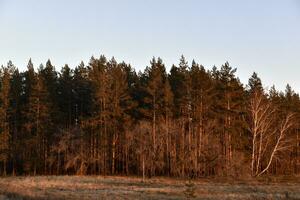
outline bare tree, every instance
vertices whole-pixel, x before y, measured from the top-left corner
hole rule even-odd
[[[279,134],[276,140],[276,143],[273,149],[269,158],[267,166],[259,173],[256,175],[259,176],[265,173],[269,168],[272,163],[272,162],[279,152],[286,150],[290,147],[289,145],[289,141],[287,137],[287,134],[289,130],[293,127],[295,123],[294,120],[294,116],[296,116],[292,113],[288,113],[281,123],[278,131],[279,133]]]
[[[249,109],[250,120],[248,128],[252,135],[252,145],[251,168],[252,176],[259,176],[263,174],[268,170],[277,154],[281,151],[285,150],[289,147],[288,142],[286,135],[291,128],[294,124],[294,114],[288,113],[280,123],[279,123],[275,123],[275,118],[274,116],[278,113],[274,106],[267,98],[261,90],[255,90],[251,95],[249,106],[248,111]],[[262,165],[263,160],[267,160],[267,164],[264,168]],[[279,128],[275,125],[279,124]]]
[[[249,126],[248,128],[252,135],[252,147],[251,168],[252,176],[253,176],[257,175],[259,166],[261,161],[262,151],[263,147],[263,143],[267,135],[270,131],[272,125],[273,119],[274,121],[273,115],[275,111],[275,109],[267,99],[266,97],[261,90],[255,90],[251,95],[249,106],[249,110],[250,118]]]

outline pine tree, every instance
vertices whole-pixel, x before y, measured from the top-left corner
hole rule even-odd
[[[79,66],[78,66],[74,69],[73,82],[73,86],[74,88],[73,93],[75,104],[75,125],[78,125],[79,123],[80,118],[86,118],[91,115],[92,105],[92,92],[91,81],[89,78],[89,72],[90,70],[82,61]]]
[[[10,73],[12,63],[10,61],[7,68],[2,66],[1,80],[0,101],[0,161],[2,162],[3,170],[3,175],[5,176],[7,172],[6,167],[7,169],[7,163],[9,158],[10,152],[10,140],[11,134],[10,136],[9,117],[9,106],[10,96],[9,98],[10,87],[11,71]]]
[[[30,168],[33,169],[34,174],[38,173],[46,173],[47,164],[47,160],[49,144],[48,143],[50,139],[49,134],[51,130],[52,124],[51,117],[50,113],[51,105],[49,94],[46,85],[45,81],[41,73],[44,67],[40,67],[38,75],[34,70],[30,60],[28,67],[27,76],[27,83],[30,83],[27,87],[28,92],[28,96],[26,108],[26,115],[25,117],[26,121],[24,124],[27,135],[26,144],[30,147],[29,152],[30,163]]]
[[[151,154],[150,156],[152,161],[151,165],[152,167],[150,170],[151,175],[154,175],[157,167],[160,165],[154,160],[161,161],[162,159],[162,152],[158,150],[161,149],[160,131],[159,125],[159,121],[164,119],[162,118],[163,110],[163,100],[164,102],[163,93],[164,84],[166,77],[165,66],[160,58],[156,59],[154,57],[150,63],[152,65],[146,69],[145,72],[147,76],[146,87],[145,86],[146,95],[144,99],[144,114],[146,118],[150,119],[152,128],[151,129]]]
[[[108,100],[109,94],[109,77],[107,71],[108,71],[107,66],[107,61],[104,56],[100,56],[100,58],[98,59],[91,58],[90,65],[91,69],[89,75],[93,88],[93,103],[95,112],[92,114],[92,118],[88,121],[89,125],[97,132],[91,131],[91,159],[97,161],[94,165],[94,169],[95,171],[98,164],[99,171],[105,174],[108,172],[109,166],[109,143],[108,139],[109,115],[109,98]]]
[[[210,164],[204,162],[208,157],[208,149],[209,145],[208,138],[208,133],[210,132],[213,125],[214,119],[210,117],[213,104],[214,91],[213,90],[213,83],[210,76],[209,72],[206,71],[203,66],[200,65],[193,61],[190,73],[191,79],[191,97],[192,113],[193,131],[194,129],[193,137],[195,138],[193,146],[193,151],[191,163],[191,166],[193,166],[193,170],[198,174],[204,175],[205,171],[205,164]]]
[[[75,110],[74,95],[75,95],[73,83],[73,71],[68,67],[70,66],[66,65],[62,68],[60,75],[58,79],[58,100],[60,112],[62,113],[62,118],[64,123],[64,127],[69,128],[69,129],[74,125],[75,121]]]
[[[187,163],[185,159],[191,151],[191,136],[192,132],[191,121],[191,87],[189,67],[187,62],[184,56],[181,56],[179,67],[174,66],[171,68],[170,81],[172,89],[174,96],[174,109],[175,117],[178,122],[179,126],[179,131],[180,135],[178,138],[180,145],[178,165],[180,165],[180,172],[181,176],[185,176],[186,168]],[[188,136],[188,140],[186,145],[186,135]],[[187,134],[185,133],[187,129]]]
[[[139,78],[134,69],[128,64],[123,61],[120,65],[126,75],[127,84],[127,89],[126,91],[127,95],[125,95],[127,100],[123,107],[125,108],[125,114],[123,117],[123,124],[124,138],[124,142],[120,141],[123,145],[123,165],[122,170],[124,174],[128,175],[130,171],[130,166],[136,166],[136,168],[141,167],[134,161],[137,157],[136,149],[138,148],[134,144],[134,133],[133,128],[134,130],[135,124],[142,118],[139,118],[139,111],[138,98],[140,94],[139,91],[139,87],[140,83]],[[129,95],[129,97],[126,96]]]
[[[58,124],[60,123],[61,113],[59,112],[58,101],[59,97],[58,96],[58,76],[54,66],[52,64],[50,60],[49,59],[46,63],[45,67],[42,65],[40,65],[39,72],[43,80],[48,93],[49,93],[49,101],[51,101],[51,107],[52,105],[50,112],[51,117],[54,123]]]
[[[126,125],[130,125],[129,120],[128,122],[129,117],[128,112],[132,105],[131,100],[128,89],[127,80],[127,74],[124,69],[124,64],[118,64],[113,57],[108,64],[108,72],[110,79],[110,92],[109,101],[111,125],[110,129],[112,134],[110,139],[111,143],[111,173],[114,175],[117,169],[118,171],[117,164],[122,163],[122,160],[116,158],[122,158],[121,151],[122,153],[122,140],[126,140],[126,135],[124,134],[126,130]]]
[[[258,76],[257,73],[254,72],[250,78],[248,82],[248,89],[250,93],[253,93],[255,91],[262,91],[263,89],[261,80]]]
[[[12,73],[11,81],[10,94],[11,98],[10,99],[10,116],[9,121],[10,119],[11,145],[11,150],[12,170],[12,174],[16,176],[17,169],[19,165],[18,161],[22,160],[24,158],[21,157],[23,149],[22,143],[23,139],[22,129],[22,106],[24,101],[23,94],[23,85],[22,81],[23,75],[19,73],[18,69],[14,69]]]
[[[169,77],[167,77],[164,82],[163,94],[164,98],[163,103],[164,116],[165,120],[165,132],[166,142],[165,140],[166,146],[165,150],[166,158],[166,172],[169,176],[172,170],[172,167],[171,162],[172,164],[171,157],[171,142],[172,138],[170,133],[172,132],[170,130],[172,126],[173,111],[174,107],[173,109],[174,103],[174,95],[173,95],[169,80]],[[174,157],[173,160],[175,160]]]
[[[239,80],[235,75],[236,69],[231,67],[227,61],[216,74],[216,91],[218,95],[216,97],[216,113],[218,113],[219,127],[218,131],[220,135],[221,149],[222,155],[223,157],[221,161],[224,168],[222,169],[221,173],[228,175],[233,169],[232,160],[234,156],[233,153],[235,149],[233,148],[239,149],[243,143],[239,143],[238,139],[244,137],[244,123],[243,116],[245,112],[244,100],[245,96],[243,87]]]

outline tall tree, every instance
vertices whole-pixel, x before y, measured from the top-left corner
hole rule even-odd
[[[76,107],[74,102],[75,96],[74,98],[75,93],[73,83],[73,71],[68,67],[70,66],[66,65],[62,68],[60,75],[58,79],[58,97],[59,108],[63,116],[62,116],[64,123],[65,128],[70,128],[75,122],[75,113]]]
[[[244,143],[235,139],[242,138],[244,132],[243,119],[243,113],[245,113],[245,104],[244,97],[245,99],[244,91],[243,87],[239,80],[235,75],[237,69],[231,67],[227,61],[224,65],[222,65],[220,70],[216,75],[216,93],[217,91],[216,102],[217,105],[215,109],[218,114],[217,119],[218,117],[219,122],[219,130],[222,156],[221,163],[222,168],[221,173],[226,175],[234,171],[233,166],[232,160],[234,156],[234,151],[240,148],[239,146]]]
[[[144,112],[145,116],[151,120],[152,127],[151,132],[152,137],[151,138],[152,148],[151,146],[152,151],[150,156],[152,161],[150,166],[152,166],[150,170],[152,175],[154,175],[157,167],[159,166],[157,161],[161,161],[162,156],[161,147],[161,141],[159,141],[161,131],[159,125],[160,120],[162,120],[163,108],[163,100],[164,102],[163,93],[164,84],[166,77],[165,66],[160,58],[157,59],[153,58],[151,62],[150,61],[151,66],[146,68],[145,72],[147,76],[146,89],[146,95],[144,99],[145,104],[145,108]]]
[[[6,169],[7,167],[7,163],[9,158],[10,152],[10,138],[9,115],[9,110],[10,96],[9,98],[10,87],[11,71],[10,73],[11,67],[11,62],[9,62],[7,67],[2,67],[1,80],[0,101],[0,161],[2,162],[3,170],[3,175],[6,175],[7,171]]]
[[[19,73],[18,69],[14,69],[12,73],[11,81],[10,94],[10,119],[9,117],[10,122],[11,142],[11,151],[10,149],[11,155],[12,169],[12,173],[14,176],[17,172],[17,168],[20,168],[19,164],[22,159],[21,155],[22,155],[23,148],[22,144],[23,138],[22,129],[22,106],[24,102],[23,94],[23,85],[22,78],[23,80],[23,75]]]
[[[193,153],[191,156],[191,166],[193,166],[193,171],[199,175],[203,175],[205,174],[207,162],[210,156],[208,155],[209,149],[208,135],[211,131],[214,124],[214,120],[210,117],[212,114],[211,109],[212,111],[214,93],[213,89],[213,83],[209,73],[200,65],[193,61],[190,73],[191,79],[191,97],[192,113],[193,131],[194,129],[193,137],[195,138],[193,146]]]
[[[125,63],[118,64],[113,57],[108,63],[109,71],[108,71],[110,79],[110,91],[111,95],[109,97],[110,107],[111,135],[110,141],[111,145],[111,173],[114,174],[116,173],[116,170],[121,170],[117,166],[123,162],[121,153],[124,145],[126,144],[127,134],[126,136],[127,127],[125,126],[130,126],[130,121],[129,111],[132,107],[131,97],[130,97],[128,88],[127,79],[127,74],[125,70]]]
[[[106,174],[109,167],[109,150],[108,148],[109,144],[108,137],[109,115],[108,104],[109,106],[109,79],[107,71],[108,71],[107,66],[107,60],[104,56],[100,56],[100,58],[98,59],[91,58],[90,65],[91,69],[89,75],[92,83],[93,89],[93,103],[95,111],[92,116],[92,119],[88,121],[89,125],[93,127],[94,131],[91,132],[91,159],[92,159],[98,162],[98,168],[100,172]],[[96,170],[97,164],[96,162],[93,169]]]
[[[39,68],[39,73],[35,73],[35,72],[30,60],[28,67],[27,83],[31,83],[28,88],[28,97],[26,109],[26,115],[25,117],[26,121],[24,125],[27,133],[27,144],[30,148],[28,157],[29,156],[31,164],[30,166],[33,170],[34,174],[38,173],[46,173],[47,165],[47,160],[49,144],[49,134],[51,130],[52,124],[51,117],[50,113],[51,105],[49,94],[46,85],[45,81],[41,73],[42,67]]]
[[[190,152],[191,148],[191,95],[190,78],[189,67],[187,62],[184,56],[181,56],[180,60],[179,67],[174,66],[171,68],[170,81],[174,95],[174,100],[175,108],[174,112],[180,127],[179,128],[180,138],[179,136],[178,140],[180,142],[179,158],[180,172],[181,176],[185,176],[186,170],[186,166],[187,164],[185,158]],[[186,135],[188,135],[188,142],[186,145]]]

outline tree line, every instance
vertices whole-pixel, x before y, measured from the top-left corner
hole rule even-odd
[[[214,66],[210,71],[194,61],[189,64],[182,55],[178,65],[173,65],[168,73],[161,58],[153,58],[143,72],[136,72],[128,63],[118,62],[113,58],[109,60],[102,55],[98,58],[92,57],[87,65],[82,62],[72,70],[67,64],[58,72],[49,60],[35,69],[30,58],[26,71],[20,73],[10,60],[6,66],[2,66],[0,76],[0,174],[5,175],[59,175],[63,174],[94,175],[122,175],[187,177],[260,176],[265,174],[274,175],[297,175],[300,171],[300,140],[299,127],[300,99],[298,95],[288,84],[284,92],[276,90],[274,86],[267,90],[263,86],[256,72],[251,76],[247,85],[242,84],[236,74],[236,70],[227,62],[218,68]]]

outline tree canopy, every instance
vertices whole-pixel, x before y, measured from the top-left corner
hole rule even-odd
[[[108,59],[103,54],[98,58],[92,57],[87,65],[82,62],[76,67],[63,66],[59,72],[49,59],[45,65],[35,66],[30,58],[26,71],[20,73],[10,60],[7,65],[2,67],[0,73],[0,173],[18,175],[85,174],[159,176],[194,177],[225,176],[259,176],[264,174],[277,175],[289,174],[296,175],[300,173],[300,136],[299,132],[300,108],[300,97],[288,84],[285,91],[277,91],[274,86],[269,90],[264,89],[262,82],[257,73],[252,74],[247,85],[242,84],[236,74],[236,69],[227,62],[219,68],[214,67],[210,70],[194,61],[190,63],[182,55],[177,66],[173,64],[168,72],[162,58],[152,58],[148,67],[142,72],[137,72],[126,62],[117,62],[115,58]]]

